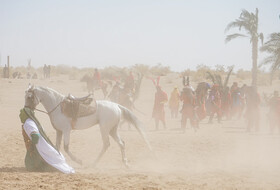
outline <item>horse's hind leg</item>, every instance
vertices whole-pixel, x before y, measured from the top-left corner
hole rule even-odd
[[[110,132],[111,137],[114,139],[119,146],[121,150],[122,158],[122,160],[124,164],[128,169],[128,166],[129,168],[128,163],[125,152],[125,144],[124,142],[120,137],[117,130],[117,126],[113,128]]]
[[[60,148],[62,137],[62,131],[58,130],[56,130],[56,147],[59,151],[60,149]]]

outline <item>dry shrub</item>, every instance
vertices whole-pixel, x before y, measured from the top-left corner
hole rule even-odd
[[[193,74],[191,70],[189,69],[185,70],[179,74],[182,76],[191,76]]]
[[[121,79],[125,77],[123,76],[126,76],[128,71],[127,70],[126,68],[114,67],[106,67],[105,69],[101,70],[101,77],[102,79],[113,80],[117,78]]]
[[[60,65],[56,66],[51,66],[51,75],[54,76],[58,76],[62,74],[62,75],[66,75],[70,73],[71,73],[72,68],[66,65]]]
[[[68,75],[70,80],[76,80],[81,77],[84,73],[88,72],[88,68],[86,68],[80,69],[76,67],[72,67],[65,65],[59,65],[57,66],[51,66],[51,77],[54,76],[64,75]]]
[[[228,72],[235,67],[233,66],[235,65],[229,66],[226,67],[225,65],[221,65],[217,64],[219,65],[215,65],[215,74],[217,74],[221,76],[227,76]]]
[[[179,77],[182,78],[184,76],[188,76],[192,79],[190,80],[197,82],[197,78],[194,77],[198,77],[195,75],[197,75],[197,71],[192,70],[188,69],[180,73]]]
[[[170,67],[168,66],[164,66],[160,63],[158,64],[157,65],[150,68],[150,73],[156,76],[165,76],[169,73],[171,72]]]
[[[16,73],[17,72],[21,74],[21,77],[25,78],[28,72],[29,73],[31,74],[31,76],[35,74],[36,72],[37,76],[39,72],[40,74],[40,69],[37,68],[37,69],[33,67],[23,67],[25,66],[13,67],[11,66],[9,69],[9,77],[12,78],[13,78],[13,73]],[[3,69],[1,66],[0,71],[0,75],[3,79]]]
[[[242,69],[239,69],[236,74],[236,77],[242,80],[250,79],[252,75],[251,72],[252,71],[246,71]]]
[[[205,80],[207,76],[207,72],[211,72],[211,68],[210,67],[203,64],[201,64],[196,67],[196,72],[194,72],[193,80],[197,82],[203,81]]]
[[[0,77],[3,78],[3,69],[4,68],[0,67]]]
[[[141,73],[143,75],[147,75],[149,73],[150,67],[148,65],[140,64],[135,64],[132,68],[137,72]]]
[[[180,74],[179,74],[175,72],[174,73],[170,73],[165,77],[164,78],[165,83],[168,84],[172,84],[179,79],[177,78],[180,78]]]
[[[262,71],[259,71],[258,74],[258,80],[257,82],[259,86],[266,86],[271,84],[270,81],[271,81],[270,74],[270,73]]]
[[[22,66],[20,67],[14,67],[16,68],[12,67],[10,69],[10,74],[14,73],[15,72],[20,72],[22,74],[26,74],[28,71],[27,67]],[[30,70],[30,72],[36,72],[35,68],[31,67]]]
[[[273,72],[268,73],[270,74],[270,83],[272,86],[273,81],[277,81],[280,80],[280,70],[277,70]]]
[[[77,72],[73,72],[73,70],[69,75],[69,80],[76,80],[77,78],[77,74],[78,76]]]

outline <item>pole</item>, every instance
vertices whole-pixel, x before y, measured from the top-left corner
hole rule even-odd
[[[7,56],[7,78],[9,78],[10,74],[10,69],[9,56]]]

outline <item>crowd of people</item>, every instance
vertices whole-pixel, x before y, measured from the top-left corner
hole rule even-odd
[[[188,119],[191,125],[196,131],[199,127],[199,122],[209,116],[208,122],[209,124],[213,123],[213,119],[217,117],[217,122],[220,123],[222,119],[230,120],[230,119],[235,118],[239,119],[243,116],[247,122],[247,130],[248,132],[252,130],[259,131],[260,119],[260,110],[261,98],[256,87],[244,85],[240,87],[237,82],[234,82],[231,87],[222,87],[218,84],[210,84],[205,82],[199,83],[196,89],[194,90],[187,79],[186,84],[184,81],[184,86],[181,92],[177,89],[179,88],[175,86],[170,95],[169,101],[166,93],[158,83],[156,86],[156,91],[154,101],[153,113],[152,115],[155,121],[156,130],[158,130],[159,122],[162,122],[164,128],[166,128],[165,115],[165,105],[168,101],[168,105],[171,114],[171,118],[177,118],[180,112],[181,114],[181,129],[185,131],[187,124]],[[273,133],[277,127],[280,133],[280,99],[278,91],[275,91],[273,97],[268,101],[269,111],[268,116],[271,134]]]
[[[191,86],[188,78],[183,80],[183,89],[180,91],[176,85],[171,93],[169,100],[167,94],[159,83],[160,77],[154,79],[150,77],[148,78],[152,80],[156,90],[154,97],[152,116],[155,122],[155,129],[159,130],[160,124],[166,130],[165,105],[168,105],[170,110],[171,118],[178,118],[181,114],[181,129],[185,131],[189,119],[190,126],[197,130],[199,126],[200,121],[204,119],[208,116],[208,122],[209,124],[213,123],[213,119],[217,117],[217,122],[221,123],[222,119],[230,120],[230,119],[235,118],[239,119],[243,116],[247,121],[247,131],[251,131],[253,129],[258,132],[259,128],[259,119],[261,99],[256,87],[244,85],[240,86],[235,82],[230,86],[223,86],[216,83],[210,84],[206,82],[199,82],[196,89]],[[123,80],[116,79],[111,91],[108,95],[109,100],[120,104],[130,109],[136,108],[134,106],[136,85],[137,81],[131,71],[125,76]],[[280,117],[278,117],[280,113],[280,99],[276,90],[268,105],[270,108],[268,115],[271,131],[272,133],[276,127],[280,129]],[[95,69],[94,78],[94,83],[98,86],[102,86],[102,81],[99,71]]]

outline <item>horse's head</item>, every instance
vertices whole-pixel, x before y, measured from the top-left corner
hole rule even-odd
[[[32,109],[35,109],[36,107],[40,102],[40,101],[36,95],[35,91],[36,89],[37,88],[32,85],[29,85],[28,89],[25,92],[25,107],[28,107]]]

